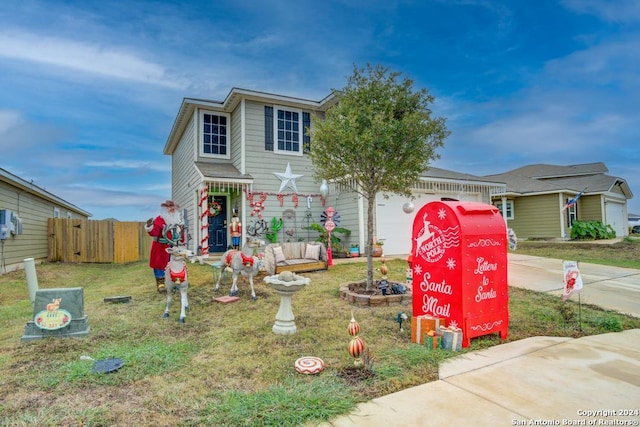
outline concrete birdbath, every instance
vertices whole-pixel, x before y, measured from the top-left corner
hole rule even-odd
[[[277,292],[280,296],[280,304],[278,312],[276,315],[276,320],[272,328],[274,333],[284,335],[295,334],[297,329],[294,320],[295,318],[292,309],[291,299],[294,294],[312,281],[311,280],[295,274],[289,271],[284,271],[277,275],[268,276],[264,278],[265,282]]]

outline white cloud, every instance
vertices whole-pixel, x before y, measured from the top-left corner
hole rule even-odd
[[[5,135],[11,130],[17,127],[23,120],[21,114],[15,111],[9,110],[0,110],[0,135]]]
[[[583,13],[592,14],[601,17],[603,20],[611,22],[636,22],[640,21],[640,3],[636,0],[616,0],[612,1],[608,0],[564,0],[563,3],[569,8],[579,13]]]
[[[186,83],[166,74],[166,70],[163,66],[143,59],[134,53],[125,50],[74,40],[43,36],[22,31],[6,29],[0,33],[0,57],[8,58],[64,68],[114,79],[150,84],[169,88],[182,89],[188,85]]]
[[[91,167],[111,169],[147,169],[164,172],[171,172],[171,167],[169,163],[157,163],[145,161],[125,160],[119,160],[117,161],[89,161],[85,163],[86,166]]]

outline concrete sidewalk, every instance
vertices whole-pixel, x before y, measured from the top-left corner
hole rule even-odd
[[[355,426],[380,427],[403,426],[502,426],[527,425],[640,425],[640,329],[579,338],[535,337],[495,346],[489,349],[462,354],[441,364],[439,380],[381,397],[359,405],[352,413],[321,425],[338,427]],[[580,301],[640,317],[640,270],[626,269],[588,264],[579,264],[584,286]],[[562,295],[562,261],[514,254],[509,254],[509,285]]]

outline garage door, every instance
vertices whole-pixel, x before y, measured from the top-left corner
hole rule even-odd
[[[422,206],[430,201],[440,199],[434,195],[425,195],[412,201],[415,207],[413,213],[407,214],[403,211],[402,206],[410,200],[403,196],[392,195],[386,200],[382,195],[378,195],[376,205],[377,233],[378,239],[384,239],[383,253],[387,255],[399,255],[409,254],[411,250],[411,233],[413,221],[416,213]]]
[[[428,194],[414,193],[415,198],[412,202],[414,205],[414,211],[409,214],[404,213],[402,207],[409,199],[403,196],[391,195],[387,200],[381,195],[377,196],[376,203],[377,235],[378,239],[384,239],[384,243],[383,250],[385,255],[405,255],[410,253],[411,249],[411,236],[413,221],[416,213],[422,206],[431,201],[439,200],[443,197],[457,198],[459,194],[440,194],[436,195],[432,194]],[[466,201],[471,201],[467,197]],[[474,198],[472,201],[478,201]]]
[[[622,237],[626,235],[625,231],[624,214],[624,205],[620,203],[617,203],[610,201],[605,202],[606,210],[606,224],[610,225],[614,229],[616,233],[616,237]]]

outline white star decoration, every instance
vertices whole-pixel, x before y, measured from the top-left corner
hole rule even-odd
[[[290,163],[288,163],[286,169],[284,173],[274,173],[281,181],[280,187],[278,191],[280,194],[285,188],[291,188],[296,194],[298,191],[296,185],[296,180],[304,175],[292,174]]]

